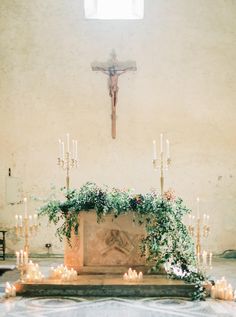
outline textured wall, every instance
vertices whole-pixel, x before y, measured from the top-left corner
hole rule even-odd
[[[10,166],[14,176],[22,178],[25,194],[46,197],[52,183],[59,187],[64,184],[64,173],[56,167],[57,139],[68,131],[79,140],[80,167],[72,173],[73,186],[78,187],[88,180],[120,187],[132,187],[141,193],[159,185],[158,174],[152,171],[152,138],[158,138],[162,130],[170,140],[173,164],[168,174],[166,185],[174,188],[177,194],[183,197],[189,207],[194,207],[197,195],[202,199],[202,211],[210,213],[212,233],[208,246],[216,253],[236,246],[235,231],[236,217],[236,162],[235,120],[236,80],[236,2],[232,0],[169,0],[145,1],[145,18],[141,21],[90,21],[83,19],[83,0],[20,0],[0,0],[0,107],[1,112],[0,139],[0,222],[5,228],[14,223],[14,213],[21,211],[21,205],[8,206],[5,201],[5,177]],[[114,47],[120,60],[136,60],[138,71],[124,74],[119,79],[119,89],[117,132],[117,140],[112,140],[110,130],[110,103],[105,75],[91,71],[90,64],[93,60],[105,61]],[[62,246],[54,236],[53,230],[44,221],[37,237],[32,243],[32,252],[45,252],[44,243],[53,242],[53,252],[62,252]],[[8,238],[8,252],[20,248],[21,242],[11,234]],[[36,205],[33,200],[30,205],[32,211]]]

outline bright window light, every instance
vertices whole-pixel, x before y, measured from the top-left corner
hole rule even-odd
[[[142,19],[144,12],[144,0],[84,0],[85,17],[89,19]]]

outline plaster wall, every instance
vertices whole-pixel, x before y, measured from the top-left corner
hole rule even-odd
[[[231,0],[164,0],[145,0],[145,18],[140,21],[107,21],[87,20],[83,17],[83,0],[44,0],[0,0],[0,113],[1,117],[0,132],[0,225],[8,229],[7,248],[9,253],[22,247],[22,240],[16,238],[11,228],[14,223],[14,215],[22,210],[22,205],[7,205],[5,180],[8,168],[12,168],[12,175],[22,180],[24,194],[44,198],[48,196],[52,184],[59,188],[65,184],[65,173],[56,166],[58,148],[57,140],[69,132],[78,142],[80,165],[78,169],[72,171],[71,178],[72,187],[79,187],[88,180],[111,186],[134,188],[138,192],[146,192],[152,187],[159,187],[159,174],[152,170],[152,140],[162,132],[170,139],[172,164],[166,178],[166,188],[171,187],[184,199],[187,205],[195,211],[197,195],[201,200],[201,213],[209,212],[212,230],[207,247],[216,253],[236,248],[236,185],[236,143],[235,132],[236,110],[236,71],[236,2]],[[111,139],[110,102],[105,74],[91,71],[90,62],[107,60],[112,49],[116,49],[118,60],[136,60],[137,72],[128,72],[119,77],[119,91],[117,111],[117,139]],[[52,243],[53,253],[63,253],[63,246],[54,235],[55,228],[44,219],[37,235],[31,242],[31,252],[45,253],[45,243]],[[29,205],[32,212],[43,203],[30,200]]]

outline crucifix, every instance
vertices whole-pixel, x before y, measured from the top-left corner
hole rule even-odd
[[[106,63],[99,62],[95,62],[91,64],[92,70],[95,71],[100,71],[107,75],[108,76],[108,80],[109,96],[111,97],[112,115],[111,113],[112,125],[112,138],[115,139],[116,137],[116,107],[117,103],[118,87],[118,77],[127,71],[137,71],[136,62],[132,61],[122,62],[117,61],[116,53],[112,50],[111,57]]]

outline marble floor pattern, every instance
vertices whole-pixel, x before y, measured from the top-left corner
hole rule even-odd
[[[181,316],[186,317],[236,317],[236,302],[231,302],[208,299],[202,302],[194,302],[181,299],[167,299],[147,298],[143,299],[111,298],[89,298],[67,297],[39,297],[27,298],[19,297],[6,299],[4,296],[4,287],[6,281],[13,282],[19,277],[18,272],[15,270],[6,273],[0,277],[0,316],[10,316],[14,317],[19,316],[59,317],[63,316],[70,317],[78,316],[89,317],[152,317],[156,316],[161,317]],[[213,270],[210,272],[212,278],[217,279],[223,276],[236,288],[236,259],[227,259],[215,258]],[[62,263],[62,259],[35,259],[35,262],[38,262],[44,273],[48,272],[50,266]],[[6,264],[13,264],[13,261],[7,260]]]

